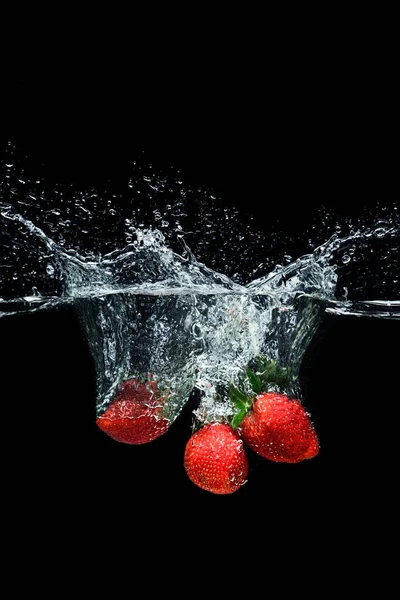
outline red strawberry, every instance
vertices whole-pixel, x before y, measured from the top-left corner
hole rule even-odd
[[[120,386],[112,403],[101,416],[97,418],[96,422],[99,428],[112,438],[117,441],[129,444],[142,444],[152,441],[166,432],[170,423],[162,414],[162,399],[159,394],[155,381],[150,381],[143,383],[136,377],[123,382]]]
[[[272,461],[279,462],[295,463],[315,457],[319,451],[319,444],[318,439],[308,414],[299,400],[291,400],[286,394],[267,390],[276,389],[283,390],[291,385],[295,380],[289,368],[278,367],[275,363],[260,355],[257,359],[258,369],[257,374],[246,368],[247,384],[242,377],[241,384],[245,384],[242,390],[230,385],[229,390],[230,396],[236,407],[237,411],[232,420],[232,427],[238,431],[247,445],[258,454]],[[246,392],[249,386],[253,389],[251,396]]]
[[[198,430],[187,442],[184,458],[184,467],[189,477],[194,484],[207,491],[217,494],[231,494],[236,491],[245,483],[248,470],[248,464],[242,441],[238,435],[228,424],[220,423],[211,423]]]
[[[315,457],[319,451],[319,445],[317,436],[308,415],[303,406],[298,400],[290,400],[286,395],[272,392],[258,395],[252,409],[244,418],[238,428],[239,433],[250,448],[262,456],[272,461],[278,462],[295,463]]]

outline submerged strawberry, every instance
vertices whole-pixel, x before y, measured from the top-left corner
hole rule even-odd
[[[166,432],[171,423],[162,415],[162,399],[157,388],[155,381],[148,381],[144,383],[136,377],[123,382],[120,386],[113,401],[103,414],[95,420],[99,428],[116,441],[129,444],[142,444],[152,441]]]
[[[302,404],[297,400],[291,400],[286,395],[272,392],[258,395],[250,411],[244,418],[237,430],[251,450],[272,461],[278,462],[295,463],[315,457],[319,451],[318,439],[309,417]]]
[[[194,433],[187,443],[184,458],[184,467],[191,481],[200,488],[215,494],[231,494],[236,491],[245,483],[248,471],[248,464],[242,441],[237,433],[228,424],[220,423],[210,423]]]
[[[230,386],[230,394],[236,406],[237,410],[232,423],[247,445],[258,454],[274,462],[296,463],[316,456],[319,451],[319,444],[317,436],[308,414],[299,400],[289,398],[287,394],[273,391],[264,391],[272,386],[282,388],[288,383],[289,373],[287,369],[278,368],[272,361],[259,360],[260,371],[256,374],[246,368],[246,374],[253,392],[251,397],[233,386]]]

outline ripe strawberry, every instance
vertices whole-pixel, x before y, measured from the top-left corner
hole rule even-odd
[[[136,377],[123,382],[120,386],[112,403],[101,416],[97,418],[96,422],[99,428],[116,441],[129,444],[142,444],[152,441],[166,432],[171,423],[162,415],[162,399],[158,391],[155,381],[140,382]]]
[[[319,451],[319,444],[317,436],[308,414],[299,400],[289,399],[288,394],[265,390],[277,389],[282,390],[290,385],[293,380],[289,369],[277,367],[274,362],[266,360],[263,356],[257,359],[259,370],[257,374],[248,369],[245,370],[247,378],[247,389],[249,384],[252,390],[250,395],[244,391],[246,387],[239,389],[231,385],[229,389],[231,398],[236,406],[237,411],[232,420],[232,427],[237,430],[247,445],[258,454],[274,462],[296,463],[316,456]]]
[[[250,448],[262,456],[272,461],[278,462],[295,463],[315,457],[319,451],[319,445],[317,436],[308,415],[303,406],[298,400],[291,400],[284,394],[271,392],[258,395],[251,410],[244,418],[238,429],[239,434]]]
[[[231,494],[236,491],[245,483],[248,470],[248,464],[242,441],[237,434],[228,424],[220,423],[210,423],[194,433],[187,443],[184,458],[184,466],[187,473],[192,482],[199,487],[215,494]]]

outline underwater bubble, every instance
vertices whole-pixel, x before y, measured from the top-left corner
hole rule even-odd
[[[385,228],[381,227],[375,230],[376,237],[384,237],[387,232]]]

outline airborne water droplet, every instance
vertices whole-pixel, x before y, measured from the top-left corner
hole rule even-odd
[[[347,254],[343,255],[343,256],[341,260],[343,264],[345,264],[349,263],[351,259],[349,255]]]
[[[46,271],[48,275],[52,276],[54,274],[55,270],[53,266],[49,263],[46,268]]]

